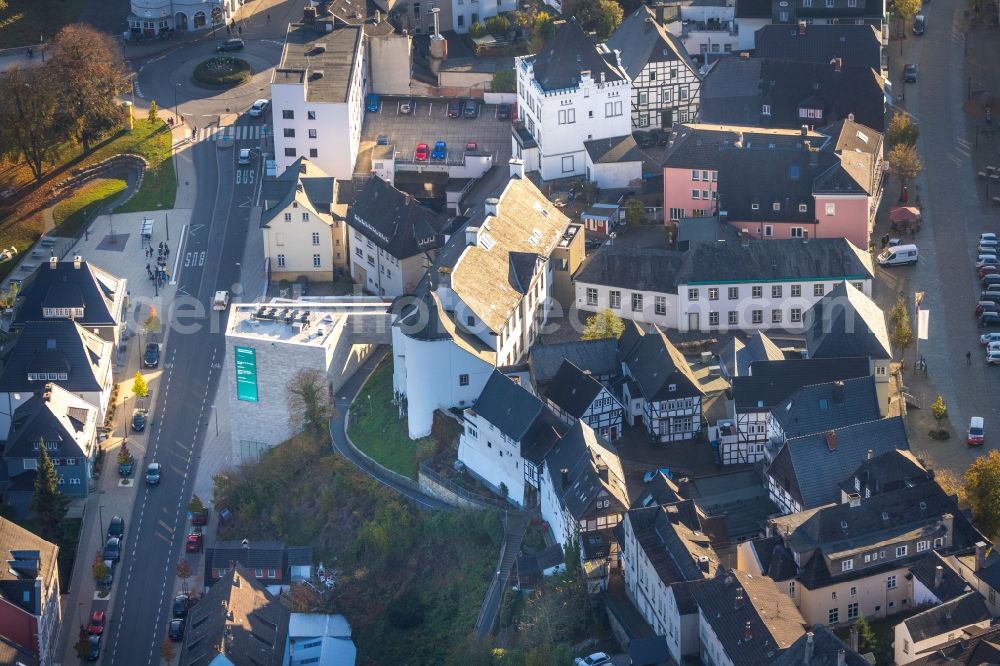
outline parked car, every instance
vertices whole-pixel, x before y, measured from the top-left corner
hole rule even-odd
[[[106,622],[106,611],[96,610],[91,613],[89,624],[88,623],[87,630],[90,635],[101,635],[104,630]]]
[[[499,104],[497,111],[497,120],[507,120],[511,119],[512,108],[510,104]]]
[[[101,635],[92,635],[88,637],[88,641],[87,662],[96,662],[100,658],[101,652]]]
[[[1000,312],[1000,305],[992,301],[981,301],[976,305],[975,314],[978,318],[980,316],[985,312]]]
[[[924,35],[926,27],[926,20],[924,14],[917,14],[914,18],[913,26],[912,30],[914,35],[920,36]]]
[[[209,521],[209,509],[206,505],[201,512],[197,513],[193,513],[191,518],[191,522],[193,526],[206,526]]]
[[[238,157],[238,164],[243,165],[250,165],[252,158],[252,150],[250,149],[244,148],[239,150]]]
[[[259,117],[263,116],[270,102],[266,99],[258,99],[253,103],[248,112],[249,117]]]
[[[588,655],[590,656],[576,658],[574,661],[575,666],[603,666],[612,663],[611,657],[607,654],[603,652],[598,652]]]
[[[978,254],[997,254],[998,250],[998,242],[995,240],[980,239],[978,246]]]
[[[979,239],[980,242],[987,240],[998,241],[997,233],[988,232],[984,232],[980,234]]]
[[[447,105],[447,114],[449,118],[457,118],[461,117],[462,105],[460,100],[455,99],[449,101]]]
[[[978,301],[991,301],[995,302],[1000,303],[1000,290],[994,289],[990,290],[986,290],[981,292],[980,293]]]
[[[191,553],[199,553],[202,549],[202,534],[198,531],[190,534],[186,537],[185,546],[185,551]]]
[[[467,142],[465,146],[465,153],[474,153],[478,151],[478,146],[476,142]]]
[[[111,560],[104,560],[104,564],[107,570],[107,575],[103,579],[96,581],[106,587],[111,585],[113,583],[114,575],[114,571],[116,563]]]
[[[239,38],[232,38],[224,41],[216,47],[216,51],[220,53],[241,50],[243,49],[245,45],[243,40]]]
[[[399,113],[406,115],[413,113],[414,109],[414,104],[412,100],[406,99],[401,102],[399,106]]]
[[[110,520],[107,531],[107,538],[115,537],[121,539],[123,539],[125,531],[125,521],[121,516],[115,515]]]
[[[1000,342],[1000,332],[992,332],[980,335],[980,343],[983,345],[987,345],[993,342]]]
[[[380,100],[377,94],[372,93],[367,96],[366,101],[366,110],[369,112],[378,112],[380,107]]]
[[[467,99],[463,105],[463,116],[466,118],[476,118],[479,114],[479,103],[473,99]]]
[[[991,265],[1000,266],[1000,261],[996,254],[980,254],[977,258],[975,265],[978,269],[986,265]]]
[[[178,642],[183,640],[185,623],[183,619],[175,618],[170,620],[168,628],[168,636],[171,641]]]
[[[1000,328],[1000,314],[989,312],[985,312],[979,319],[979,326],[985,328]]]
[[[148,368],[154,368],[158,366],[160,358],[160,345],[156,342],[148,342],[145,347],[143,358],[143,365]]]
[[[182,619],[186,617],[190,604],[190,597],[186,594],[179,594],[174,597],[172,608],[172,617]]]
[[[907,63],[904,68],[904,83],[913,83],[917,82],[918,75],[917,64]]]
[[[103,557],[105,560],[109,560],[116,562],[120,559],[121,553],[121,540],[116,537],[110,537],[106,542],[103,553]]]
[[[147,485],[158,485],[161,478],[161,463],[153,462],[147,466],[146,481]]]
[[[146,410],[137,408],[133,410],[131,425],[133,432],[144,432],[146,425]]]
[[[981,286],[985,289],[989,289],[991,285],[1000,285],[1000,274],[989,274],[981,278]],[[1000,289],[1000,286],[997,288]]]
[[[987,352],[986,360],[987,364],[992,365],[1000,365],[1000,351],[993,351],[991,352]]]
[[[1000,342],[990,342],[987,346],[986,350],[987,354],[994,352],[1000,352]]]
[[[984,421],[983,417],[973,416],[970,420],[967,439],[968,444],[972,446],[982,446],[985,440]]]
[[[389,136],[385,134],[381,134],[377,136],[376,145],[388,145],[389,141]]]
[[[986,265],[977,269],[977,275],[980,280],[987,275],[993,274],[1000,273],[1000,267],[993,265]]]
[[[415,151],[414,156],[415,161],[427,162],[429,154],[429,149],[427,143],[419,143]]]
[[[442,160],[446,158],[447,154],[447,146],[445,141],[439,140],[435,144],[433,149],[431,153],[431,159]]]

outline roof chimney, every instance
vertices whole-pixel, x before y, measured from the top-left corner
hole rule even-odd
[[[832,430],[825,433],[825,438],[828,449],[830,452],[836,451],[836,432]]]
[[[744,601],[744,591],[742,587],[737,587],[736,589],[734,603],[734,609],[739,609],[743,607]]]
[[[75,255],[73,261],[74,269],[80,269],[82,261],[82,256],[80,255]]]
[[[856,508],[861,506],[861,497],[860,493],[851,493],[848,495],[849,505],[852,508]]]
[[[654,19],[652,17],[648,17],[644,19],[644,30],[648,32],[653,28]]]
[[[844,401],[844,397],[845,385],[843,381],[839,380],[834,382],[832,395],[834,403],[838,404],[842,404]]]
[[[846,651],[842,648],[837,651],[837,666],[846,666]]]
[[[986,551],[987,543],[980,541],[975,543],[975,571],[980,571],[985,567]]]
[[[750,238],[749,233],[746,229],[742,229],[740,235],[740,239],[742,247],[748,247]]]
[[[665,21],[665,5],[661,2],[655,5],[656,20],[660,25],[664,25]]]
[[[316,18],[317,14],[315,7],[307,6],[303,10],[303,22],[309,24],[315,23]]]
[[[485,205],[484,205],[486,216],[498,216],[499,212],[499,199],[494,197],[490,197],[485,200]]]
[[[753,634],[751,626],[751,621],[747,620],[745,625],[744,634],[744,640],[749,641],[753,638]]]
[[[472,225],[468,225],[465,229],[466,243],[467,246],[475,246],[478,242],[480,228]]]
[[[799,21],[798,24],[798,34],[801,35],[805,35],[807,30],[807,25],[806,21]]]
[[[809,126],[805,124],[802,124],[800,130],[802,136],[807,136],[809,131]]]
[[[813,632],[808,632],[806,635],[806,642],[803,663],[806,666],[811,664],[814,652],[814,636]]]
[[[859,633],[856,625],[852,625],[850,632],[850,645],[852,650],[856,652],[858,651]]]
[[[513,158],[509,160],[509,175],[511,178],[515,177],[523,179],[525,174],[524,169],[524,159]]]
[[[872,449],[868,449],[866,459],[868,460],[872,460],[874,456],[873,450]]]
[[[853,113],[849,113],[848,116],[848,120],[852,122],[855,120],[855,117]]]
[[[58,266],[59,261],[57,257],[53,256],[52,255],[49,259],[49,264],[51,269],[56,269]]]
[[[938,564],[935,568],[934,585],[935,588],[939,588],[943,581],[943,566]]]
[[[843,62],[841,57],[837,57],[833,59],[833,65],[834,71],[838,73],[842,71]]]
[[[440,9],[441,8],[435,7],[430,10],[433,16],[434,30],[434,35],[436,38],[440,38],[440,21],[439,17]]]
[[[569,468],[561,468],[560,470],[562,487],[564,488],[569,485]]]

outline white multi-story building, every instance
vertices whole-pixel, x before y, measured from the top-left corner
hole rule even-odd
[[[654,12],[646,5],[641,5],[634,13],[627,17],[606,42],[609,48],[620,53],[622,65],[631,82],[631,122],[633,128],[669,128],[676,122],[692,121],[697,118],[701,78],[697,67],[677,38],[657,22]]]
[[[623,318],[681,331],[703,331],[803,329],[807,311],[842,282],[847,281],[866,296],[871,296],[873,273],[871,255],[842,238],[800,239],[759,241],[745,238],[741,241],[700,242],[685,252],[656,249],[634,249],[606,246],[589,258],[574,277],[577,307],[590,311],[599,311],[609,307]]]
[[[628,135],[631,131],[631,84],[618,55],[605,45],[596,45],[573,18],[556,24],[554,36],[538,54],[515,58],[519,121],[512,129],[512,150],[515,156],[524,160],[526,171],[539,171],[543,181],[585,174],[586,154],[584,142]]]
[[[367,72],[363,25],[335,26],[333,21],[310,20],[290,24],[280,62],[272,74],[271,87],[275,153],[278,171],[286,169],[300,157],[307,158],[327,174],[338,179],[352,179],[359,148],[364,98],[367,91]]]
[[[131,0],[130,5],[131,13],[127,20],[129,28],[127,36],[131,39],[147,39],[165,35],[171,31],[188,31],[205,29],[226,23],[240,5],[236,0]]]
[[[346,267],[347,241],[345,218],[347,206],[337,202],[338,186],[336,180],[322,173],[308,160],[299,157],[280,177],[264,181],[260,199],[263,209],[260,223],[265,255],[272,281],[306,279],[313,281],[329,281],[333,279],[333,272]]]
[[[431,275],[436,290],[404,312],[393,329],[394,389],[408,400],[408,431],[412,438],[430,434],[434,409],[471,405],[481,392],[493,369],[520,363],[546,323],[550,311],[554,269],[550,258],[560,247],[583,240],[578,233],[570,233],[570,220],[527,179],[516,172],[498,197],[487,199],[483,209],[439,251],[438,267]]]
[[[494,17],[502,13],[510,12],[518,9],[518,2],[514,0],[450,0],[451,14],[453,22],[452,29],[461,34],[468,33],[474,23],[484,23],[489,18]],[[447,29],[443,25],[441,29]]]

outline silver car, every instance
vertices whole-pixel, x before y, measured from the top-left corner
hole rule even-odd
[[[253,103],[248,112],[249,117],[261,117],[264,113],[269,105],[269,101],[265,99],[258,99]]]

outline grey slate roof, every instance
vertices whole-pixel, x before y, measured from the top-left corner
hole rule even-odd
[[[735,18],[770,18],[772,13],[770,0],[736,0],[736,5]]]
[[[778,24],[765,25],[755,32],[755,57],[822,63],[826,64],[839,56],[845,65],[868,67],[877,70],[881,69],[881,39],[874,26],[867,24],[855,24],[842,23],[833,25],[809,24],[801,34],[798,25]]]
[[[678,285],[699,285],[779,281],[864,280],[873,277],[871,257],[843,238],[816,238],[804,242],[799,239],[751,240],[747,246],[732,242],[698,243],[686,252],[605,245],[587,259],[574,278],[575,282],[661,293],[676,293]]]
[[[773,666],[870,666],[869,662],[857,652],[844,643],[825,625],[817,624],[809,628],[808,632],[797,640],[793,645],[773,662]],[[842,650],[844,654],[844,662],[839,662],[839,654]],[[812,656],[806,658],[807,654]]]
[[[932,653],[909,663],[915,666],[980,666],[1000,663],[1000,625],[996,625],[968,639],[961,637],[939,647]]]
[[[276,178],[265,180],[261,186],[261,200],[263,209],[260,224],[261,228],[266,228],[274,218],[291,204],[300,186],[311,206],[319,213],[331,214],[331,206],[335,201],[336,182],[334,178],[303,175],[301,169],[305,159],[300,157]]]
[[[806,344],[810,358],[832,358],[866,356],[876,360],[892,359],[891,346],[884,313],[869,297],[845,281],[838,284],[803,315],[808,327],[805,332]]]
[[[934,473],[926,469],[910,451],[896,449],[864,460],[842,484],[841,489],[848,494],[859,491],[862,495],[889,492],[906,486],[933,481]],[[855,480],[861,485],[859,490],[855,485]]]
[[[82,407],[85,401],[72,394],[50,385],[38,391],[14,411],[11,427],[3,452],[4,458],[37,458],[40,453],[34,449],[41,438],[45,441],[49,455],[54,458],[83,458],[89,456],[90,452],[82,450],[74,435],[84,429],[88,414]],[[94,412],[96,417],[96,409],[90,408]]]
[[[540,386],[552,381],[565,359],[579,368],[590,372],[592,376],[610,378],[620,372],[619,364],[617,358],[616,341],[612,338],[596,340],[574,341],[550,344],[536,344],[529,349],[529,360],[534,381]]]
[[[520,442],[534,422],[545,408],[541,400],[533,394],[516,383],[499,371],[494,370],[483,389],[473,408],[478,415],[496,427],[502,433],[515,442]]]
[[[718,565],[718,557],[712,549],[707,536],[700,532],[700,526],[693,502],[689,500],[669,505],[630,510],[627,515],[638,545],[642,549],[660,580],[667,586],[680,582],[699,580],[713,576]]]
[[[850,475],[866,457],[869,449],[877,455],[895,449],[908,449],[908,441],[902,421],[898,416],[886,419],[851,425],[825,433],[820,433],[789,439],[784,445],[768,471],[779,487],[784,487],[806,509],[837,501],[841,498],[839,484]]]
[[[591,160],[596,164],[612,164],[632,162],[641,162],[648,158],[638,146],[633,136],[629,133],[628,135],[597,140],[585,141],[584,145]]]
[[[576,520],[590,516],[595,502],[599,498],[609,499],[611,503],[609,508],[597,510],[600,515],[609,515],[626,511],[629,503],[622,467],[617,452],[588,426],[577,420],[545,457],[545,464],[559,501]],[[607,481],[602,480],[600,469],[602,465],[607,467]],[[568,483],[563,485],[561,472],[565,468],[568,472]]]
[[[289,23],[280,62],[272,74],[271,83],[305,85],[306,101],[331,104],[348,102],[356,57],[360,55],[363,26],[342,26],[330,32],[323,31],[325,22],[318,21],[315,25],[300,23]]]
[[[65,373],[69,376],[66,380],[52,380],[58,385],[73,393],[101,391],[102,386],[98,375],[102,356],[108,344],[73,321],[56,319],[34,322],[24,327],[3,359],[0,374],[0,392],[32,392],[42,386],[45,382],[28,380],[28,372]]]
[[[743,666],[769,666],[805,633],[805,622],[792,600],[777,588],[771,579],[734,570],[727,574],[722,574],[700,585],[694,593],[702,614],[722,646],[730,660]],[[742,601],[737,600],[742,592]]]
[[[971,591],[959,597],[928,609],[908,618],[903,621],[914,642],[925,640],[960,630],[969,625],[985,621],[990,621],[992,616],[982,597],[976,591]]]
[[[575,418],[581,418],[605,387],[590,375],[574,365],[569,361],[564,360],[559,370],[544,392],[543,396]]]
[[[374,174],[355,196],[349,212],[347,222],[349,226],[358,231],[392,256],[400,260],[436,249],[444,245],[445,238],[442,232],[447,220],[434,212],[422,206],[411,196],[400,191]]]
[[[793,553],[785,546],[783,537],[779,535],[752,539],[751,544],[755,552],[763,574],[776,581],[781,582],[795,577],[798,569]]]
[[[698,69],[679,40],[656,21],[656,14],[646,5],[640,5],[637,10],[624,19],[607,41],[607,46],[613,51],[620,50],[622,66],[631,79],[635,79],[648,63],[678,61],[684,64],[697,76]]]
[[[733,393],[737,411],[755,410],[775,406],[802,386],[867,376],[870,372],[869,360],[865,357],[851,358],[795,359],[771,361],[756,361],[751,363],[750,375],[733,378]]]
[[[937,551],[928,551],[910,567],[910,574],[941,601],[954,599],[962,595],[971,588],[967,582],[945,561]],[[941,567],[941,584],[936,584],[936,577],[937,567]]]
[[[784,360],[784,354],[764,332],[755,331],[747,334],[745,341],[734,335],[723,347],[718,354],[720,361],[729,377],[745,376],[749,374],[750,364],[756,361],[771,361]]]
[[[533,64],[534,78],[544,91],[551,91],[574,88],[579,84],[581,71],[589,70],[594,81],[600,82],[602,73],[606,82],[626,80],[626,76],[623,70],[619,68],[615,55],[609,52],[600,52],[597,45],[583,30],[575,18],[570,18],[563,23],[557,23],[553,36],[538,54],[534,56]]]
[[[880,418],[879,401],[873,377],[869,376],[802,387],[777,405],[772,412],[776,420],[781,424],[785,437],[790,438],[838,428],[853,424],[873,421]]]
[[[85,327],[112,326],[116,324],[113,311],[115,294],[121,286],[121,279],[85,261],[76,269],[73,261],[57,262],[54,268],[47,262],[38,267],[22,284],[18,294],[18,307],[11,326],[18,329],[28,322],[44,320],[43,307],[84,307],[84,316],[75,318],[77,322]]]
[[[654,325],[654,330],[644,335],[630,354],[622,359],[638,384],[643,396],[648,403],[678,398],[700,396],[704,394],[687,361],[662,330]],[[672,384],[676,387],[672,392],[669,388]]]

